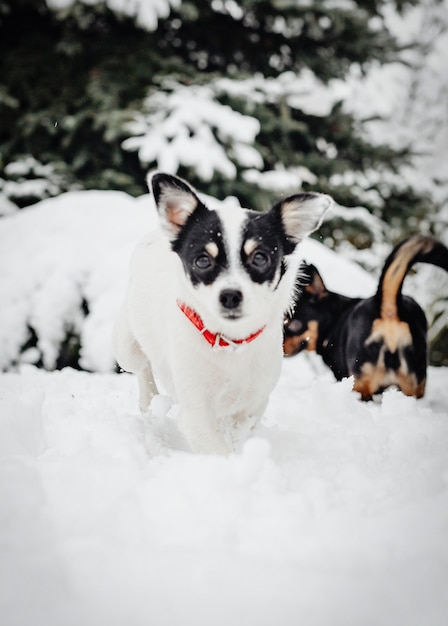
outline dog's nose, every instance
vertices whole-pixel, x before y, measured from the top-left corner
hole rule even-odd
[[[222,291],[219,297],[220,302],[223,307],[227,309],[234,309],[238,307],[241,303],[243,299],[243,293],[239,290],[228,289]]]

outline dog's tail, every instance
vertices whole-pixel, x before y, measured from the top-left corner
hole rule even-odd
[[[448,248],[432,237],[420,235],[414,235],[403,241],[397,245],[386,260],[378,286],[377,297],[381,304],[381,319],[398,319],[398,304],[400,300],[403,281],[411,267],[418,262],[425,262],[439,267],[448,272]]]

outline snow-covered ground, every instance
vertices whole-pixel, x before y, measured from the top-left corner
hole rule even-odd
[[[298,626],[392,626],[445,626],[448,613],[448,393],[446,368],[430,368],[427,398],[417,401],[392,390],[385,393],[381,403],[360,403],[347,380],[336,384],[318,360],[302,356],[285,361],[281,380],[271,399],[264,422],[239,454],[224,457],[195,455],[185,451],[185,443],[176,425],[176,410],[160,397],[149,414],[142,416],[136,410],[136,382],[130,375],[81,373],[70,369],[49,373],[30,366],[0,376],[0,538],[0,622],[6,626],[140,626],[230,626]]]

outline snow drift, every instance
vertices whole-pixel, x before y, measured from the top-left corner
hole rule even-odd
[[[448,395],[445,369],[430,368],[427,397],[419,402],[390,389],[379,403],[360,403],[351,391],[351,380],[335,383],[318,361],[300,357],[284,361],[283,373],[260,428],[239,454],[227,458],[189,454],[176,424],[176,410],[162,397],[144,417],[136,413],[136,382],[130,375],[90,374],[67,369],[51,373],[25,365],[20,372],[0,375],[0,537],[0,618],[7,626],[136,625],[168,626],[287,625],[329,626],[398,624],[444,626],[447,612],[446,585],[448,569]]]

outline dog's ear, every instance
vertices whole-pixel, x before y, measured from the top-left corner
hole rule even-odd
[[[162,226],[171,241],[175,240],[178,236],[180,231],[191,215],[199,206],[204,207],[192,188],[184,181],[177,177],[167,174],[156,172],[148,176],[148,186],[152,189]]]
[[[310,264],[306,266],[306,273],[308,274],[309,280],[304,288],[306,292],[320,300],[328,295],[328,291],[320,274],[315,266]]]
[[[321,225],[324,215],[333,203],[333,199],[329,196],[325,194],[311,192],[293,195],[277,203],[272,209],[279,212],[284,231],[287,239],[291,246],[291,252],[300,241],[315,230]]]

